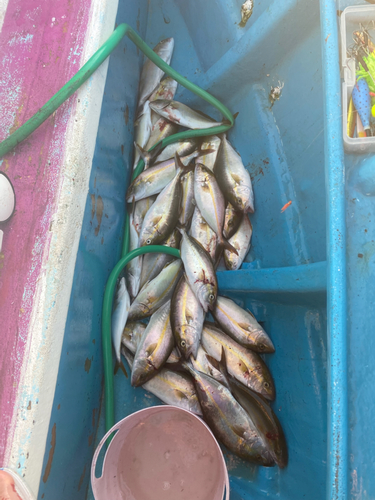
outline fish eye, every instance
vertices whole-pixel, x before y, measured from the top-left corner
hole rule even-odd
[[[237,197],[237,202],[240,204],[242,204],[242,198],[241,197]]]
[[[233,220],[229,220],[228,223],[229,226],[232,226],[233,224]]]
[[[150,245],[151,243],[151,239],[147,239],[146,242],[147,245]]]
[[[260,350],[264,350],[265,349],[265,345],[263,344],[259,344],[259,346],[258,346]]]
[[[209,296],[209,300],[212,301],[216,300],[215,299],[215,295],[211,294]]]
[[[186,347],[186,341],[185,340],[181,340],[180,344],[182,348]]]
[[[264,382],[264,386],[267,390],[270,386],[270,384],[268,382]]]

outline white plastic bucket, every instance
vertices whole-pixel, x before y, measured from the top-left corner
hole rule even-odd
[[[229,500],[229,477],[222,452],[212,432],[201,419],[188,411],[172,406],[157,406],[147,408],[134,413],[117,423],[102,439],[94,454],[91,471],[91,481],[95,500],[188,500],[223,500],[225,493],[225,499]],[[101,478],[96,478],[95,471],[98,456],[109,435],[117,430],[105,454]]]

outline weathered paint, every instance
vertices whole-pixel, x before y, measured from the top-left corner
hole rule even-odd
[[[74,96],[35,132],[30,138],[2,160],[1,169],[6,172],[14,184],[17,195],[17,204],[15,216],[4,227],[3,258],[0,279],[0,315],[2,319],[0,363],[1,390],[0,395],[0,409],[4,429],[0,434],[0,462],[6,462],[9,457],[5,456],[6,441],[11,439],[12,430],[10,425],[25,351],[34,295],[42,264],[43,254],[48,252],[51,237],[50,226],[60,188],[59,175],[64,152],[64,140],[69,117],[73,110]],[[4,138],[27,119],[74,74],[78,68],[86,29],[90,3],[62,1],[58,3],[38,0],[18,1],[9,2],[0,38],[0,59],[2,68],[0,81],[1,109],[0,139]]]
[[[0,315],[2,319],[0,365],[0,411],[2,415],[0,433],[0,464],[9,464],[27,479],[35,493],[41,476],[44,449],[52,439],[47,435],[78,243],[89,178],[107,67],[106,62],[77,93],[73,96],[30,137],[2,160],[0,169],[6,172],[14,184],[17,195],[16,213],[11,221],[2,227],[4,231],[3,253],[0,260]],[[0,59],[2,66],[0,81],[1,103],[0,140],[23,123],[65,83],[106,39],[113,29],[117,4],[89,0],[52,2],[32,0],[11,0],[7,8],[0,40]],[[1,4],[0,15],[5,8]]]

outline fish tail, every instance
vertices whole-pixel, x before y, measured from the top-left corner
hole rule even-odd
[[[225,119],[221,122],[224,124],[228,124],[228,125],[232,123],[227,119]],[[233,114],[233,119],[236,120],[236,119],[239,114],[239,112],[235,112],[237,113]]]
[[[180,157],[178,153],[176,151],[175,156],[175,162],[177,175],[181,176],[186,173],[195,168],[195,159],[191,159],[193,160],[185,166],[182,162]]]
[[[235,248],[227,241],[222,237],[221,241],[218,243],[215,254],[215,261],[217,266],[219,262],[219,261],[224,249],[229,251],[238,255],[236,248]]]
[[[216,150],[211,148],[203,149],[202,148],[202,144],[200,144],[198,148],[198,152],[197,157],[198,158],[202,156],[204,156],[215,152]]]
[[[156,158],[161,152],[163,148],[161,140],[156,146],[149,151],[148,151],[141,146],[135,142],[134,141],[134,145],[140,156],[144,161],[146,167],[149,168],[149,166],[153,163]]]
[[[122,361],[123,360],[117,360],[115,365],[114,372],[115,375],[120,367],[122,371],[126,377],[127,379],[128,377],[128,375],[125,367]]]
[[[146,163],[147,152],[148,153],[145,149],[134,141],[134,146],[141,157]]]

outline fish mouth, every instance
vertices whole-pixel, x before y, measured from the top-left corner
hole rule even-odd
[[[256,337],[256,343],[254,346],[254,350],[257,350],[257,352],[262,353],[267,353],[267,354],[275,352],[275,348],[270,338],[264,336],[264,332],[259,331],[261,332],[257,332]]]
[[[266,399],[270,401],[274,401],[276,397],[276,394],[274,390],[273,390],[270,392],[262,391],[261,395]]]

